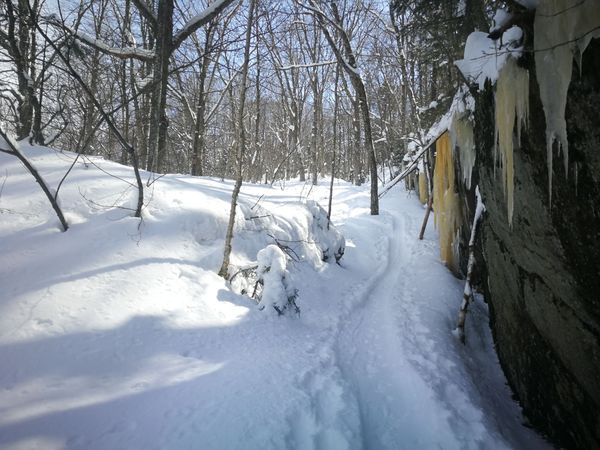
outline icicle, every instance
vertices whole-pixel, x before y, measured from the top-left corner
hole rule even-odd
[[[453,155],[450,138],[448,133],[444,133],[436,142],[436,157],[434,173],[434,201],[435,223],[439,232],[441,258],[452,270],[457,271],[456,236],[460,226],[460,203],[458,195],[455,191],[455,181]]]
[[[569,155],[565,115],[567,95],[572,73],[573,58],[576,57],[581,71],[581,55],[593,37],[600,37],[600,8],[596,0],[584,0],[576,4],[571,0],[544,0],[538,6],[534,23],[534,41],[536,73],[546,120],[547,159],[549,183],[549,198],[551,204],[553,144],[557,142],[559,152],[562,150],[565,173],[568,177]]]
[[[496,89],[495,110],[495,146],[494,151],[495,163],[499,157],[502,167],[503,188],[507,202],[508,216],[508,221],[511,226],[514,208],[514,166],[513,159],[515,126],[516,124],[516,143],[520,145],[522,125],[527,126],[528,115],[529,83],[529,75],[527,71],[519,67],[513,58],[509,58],[499,75]]]
[[[419,185],[419,199],[422,204],[426,204],[428,200],[427,176],[425,172],[425,168],[422,160],[419,164],[418,187]]]
[[[459,147],[459,155],[461,168],[466,187],[470,190],[471,184],[472,170],[474,166],[476,157],[474,141],[474,133],[472,124],[467,117],[461,117],[457,112],[453,117],[450,129],[450,133],[453,148]]]

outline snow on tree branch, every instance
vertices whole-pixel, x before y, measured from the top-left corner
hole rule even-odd
[[[79,31],[74,34],[78,39],[94,48],[95,48],[104,53],[122,59],[127,59],[132,58],[146,61],[150,61],[154,59],[154,52],[146,49],[131,47],[120,48],[112,47],[102,41],[92,37],[85,33]]]
[[[318,62],[303,64],[295,64],[284,66],[275,66],[276,70],[282,70],[282,71],[295,69],[300,68],[311,68],[331,65],[338,64],[338,63],[337,59],[336,61],[328,61]]]
[[[128,59],[132,58],[144,61],[151,61],[154,59],[155,55],[153,51],[141,48],[131,47],[125,47],[121,48],[113,47],[106,43],[98,39],[93,37],[86,33],[78,30],[74,30],[63,23],[54,16],[48,16],[47,21],[51,24],[62,29],[80,41],[96,49],[105,54],[113,56],[122,59]]]
[[[209,22],[219,15],[224,9],[234,2],[234,0],[218,0],[206,8],[199,14],[189,20],[173,37],[173,47],[178,48],[184,40],[201,27]]]

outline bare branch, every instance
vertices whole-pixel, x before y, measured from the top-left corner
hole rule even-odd
[[[143,0],[132,0],[132,1],[138,10],[141,15],[148,21],[153,30],[156,30],[158,21],[156,16],[148,4]]]

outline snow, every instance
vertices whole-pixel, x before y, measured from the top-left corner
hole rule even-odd
[[[473,222],[474,224],[478,222],[486,210],[484,203],[483,203],[479,188],[479,186],[476,186],[476,210],[474,216]],[[472,232],[469,243],[469,247],[475,245],[475,231]]]
[[[439,138],[441,134],[442,134],[450,128],[455,117],[461,117],[474,111],[475,107],[475,101],[473,97],[465,86],[461,85],[454,96],[450,107],[446,113],[437,120],[427,132],[425,136],[425,140],[429,145]]]
[[[501,42],[493,40],[488,37],[488,33],[477,31],[471,33],[468,37],[465,45],[464,58],[455,62],[455,64],[468,80],[478,86],[479,90],[483,90],[486,80],[490,80],[492,84],[496,82],[500,71],[510,56],[517,58],[522,53],[521,41],[523,33],[519,27],[514,26],[504,32]]]
[[[492,21],[493,25],[490,30],[490,32],[500,29],[508,23],[512,16],[504,8],[500,8],[496,10],[496,11]]]
[[[77,164],[61,189],[62,203],[72,228],[60,233],[57,220],[39,188],[14,157],[0,153],[0,163],[7,177],[0,202],[0,449],[282,449],[513,448],[544,449],[550,447],[522,423],[520,409],[512,399],[494,352],[485,304],[478,298],[471,308],[464,346],[451,336],[462,295],[462,284],[438,261],[437,236],[430,225],[422,242],[416,239],[424,211],[416,198],[397,188],[382,200],[382,215],[370,217],[368,189],[336,180],[332,221],[345,239],[345,253],[339,264],[322,262],[320,247],[307,239],[315,222],[306,199],[325,204],[328,197],[327,182],[308,190],[298,181],[287,182],[285,188],[245,184],[241,192],[231,261],[240,268],[256,262],[257,252],[284,238],[301,258],[286,260],[286,279],[298,289],[299,314],[277,316],[259,308],[253,300],[232,290],[216,273],[221,261],[232,181],[168,174],[152,183],[141,223],[128,209],[135,205],[135,190],[125,182],[103,173],[85,158]],[[20,146],[52,186],[56,186],[75,155],[26,145]],[[90,156],[95,165],[127,181],[133,181],[132,169]],[[270,266],[282,255],[271,249]]]
[[[438,107],[439,103],[439,102],[435,100],[431,102],[430,102],[428,106],[426,107],[419,107],[417,108],[420,113],[422,113]]]
[[[3,150],[11,152],[18,151],[21,149],[20,142],[14,139],[14,138],[10,133],[5,131],[4,127],[0,124],[0,146]]]
[[[288,303],[288,299],[295,294],[294,290],[287,284],[288,273],[287,268],[287,259],[285,254],[276,244],[271,244],[258,252],[257,257],[258,265],[257,272],[257,276],[263,283],[262,293],[259,305],[261,309],[272,308],[278,312],[283,312]]]
[[[330,222],[327,216],[327,212],[315,200],[306,200],[306,206],[312,215],[312,237],[321,251],[321,259],[324,261],[339,261],[342,257],[345,251],[345,240],[343,236]]]
[[[74,31],[63,25],[60,25],[63,27],[82,41],[98,49],[103,52],[123,59],[130,58],[137,58],[150,61],[156,56],[153,51],[137,47],[128,47],[122,48],[112,47],[104,42],[82,31]]]

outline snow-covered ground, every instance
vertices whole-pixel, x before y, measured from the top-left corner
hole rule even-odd
[[[424,212],[416,197],[396,187],[382,201],[380,217],[369,216],[368,190],[339,181],[335,183],[333,221],[346,238],[346,252],[340,264],[320,262],[309,210],[300,200],[312,199],[327,205],[326,181],[313,188],[298,182],[272,186],[245,185],[242,190],[232,262],[239,268],[256,261],[256,252],[277,240],[290,246],[289,279],[300,292],[296,302],[302,313],[280,316],[271,308],[260,311],[252,299],[234,292],[216,273],[220,265],[232,182],[170,174],[155,181],[147,191],[150,202],[141,223],[126,208],[135,204],[134,192],[124,180],[133,181],[131,169],[98,159],[77,163],[61,189],[61,203],[72,228],[64,234],[39,188],[14,157],[0,155],[0,449],[8,449],[446,449],[549,448],[543,440],[527,428],[505,382],[493,349],[486,307],[478,301],[467,317],[467,346],[462,346],[452,333],[464,287],[439,262],[435,231],[431,223],[423,241],[416,239]],[[42,149],[25,150],[54,188],[74,156]]]

